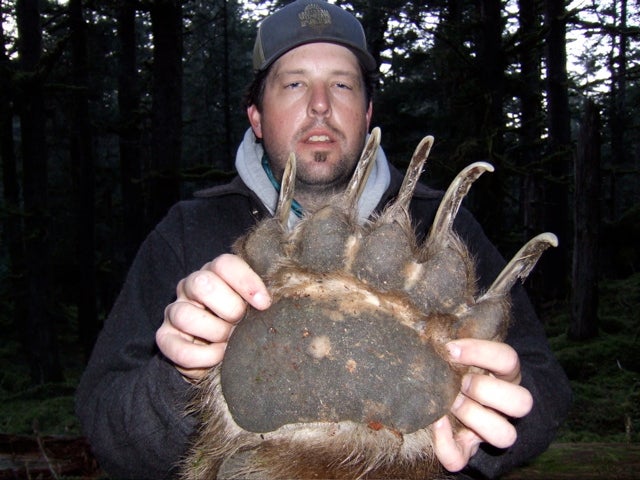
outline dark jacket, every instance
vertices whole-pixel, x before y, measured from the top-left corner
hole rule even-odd
[[[191,387],[158,350],[155,341],[155,333],[163,320],[165,307],[175,299],[175,289],[179,281],[217,256],[229,251],[234,240],[267,214],[266,209],[240,179],[236,178],[230,184],[203,191],[194,199],[178,203],[147,237],[131,267],[122,290],[104,326],[77,391],[77,413],[102,468],[115,478],[167,478],[175,474],[175,465],[185,452],[196,425],[195,419],[183,413]],[[518,441],[508,450],[482,449],[472,458],[466,472],[480,477],[494,477],[532,458],[546,449],[567,412],[570,399],[570,391],[566,377],[550,351],[543,329],[521,285],[513,289],[513,321],[506,341],[517,350],[522,364],[522,385],[532,393],[535,403],[531,413],[516,422]],[[477,259],[479,286],[487,288],[506,263],[469,213],[461,208],[453,226]],[[423,238],[432,222],[442,194],[420,185],[411,204],[411,213],[419,239]],[[403,176],[392,167],[391,184],[380,206],[385,204],[397,194]]]

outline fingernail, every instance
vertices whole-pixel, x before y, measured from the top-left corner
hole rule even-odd
[[[461,347],[458,345],[454,343],[448,343],[446,346],[450,356],[452,359],[456,359],[460,358],[461,352]]]
[[[471,376],[469,375],[464,375],[461,382],[461,391],[465,393],[467,392],[471,383]]]
[[[271,302],[271,298],[269,296],[259,292],[254,295],[253,300],[254,305],[258,308],[265,308],[269,307]]]
[[[470,455],[472,456],[476,454],[479,449],[480,443],[479,441],[474,443],[470,450]]]
[[[465,399],[464,395],[460,394],[459,393],[451,407],[451,410],[454,411],[458,409],[461,406]]]

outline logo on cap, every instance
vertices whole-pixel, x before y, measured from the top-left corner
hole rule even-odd
[[[332,24],[331,16],[328,10],[322,8],[316,4],[310,4],[305,7],[304,11],[298,14],[300,21],[300,27],[320,27]]]

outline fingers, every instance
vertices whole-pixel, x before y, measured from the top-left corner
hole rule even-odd
[[[527,389],[484,375],[467,375],[463,380],[463,388],[451,408],[451,413],[465,426],[453,434],[449,417],[444,417],[433,424],[434,451],[438,459],[447,470],[453,472],[459,471],[466,466],[470,459],[477,451],[481,442],[487,442],[498,448],[507,448],[514,444],[517,438],[516,430],[503,413],[493,409],[490,400],[487,406],[466,395],[476,395],[481,390],[488,392],[508,392],[508,388],[504,389],[505,385],[526,392],[525,396],[529,396]],[[506,405],[505,410],[511,410],[510,401],[502,400]],[[489,385],[482,385],[481,379],[489,379]],[[516,412],[522,413],[526,408]]]
[[[520,385],[521,375],[519,357],[513,348],[504,343],[472,339],[458,339],[447,344],[451,360],[457,363],[480,368],[491,373],[487,374],[468,373],[462,378],[461,391],[451,407],[451,413],[465,426],[454,436],[443,435],[442,430],[434,429],[441,433],[437,436],[441,453],[450,463],[452,467],[465,460],[465,456],[477,446],[475,442],[487,442],[499,448],[507,448],[514,444],[517,438],[517,431],[509,419],[522,417],[529,413],[533,405],[533,400],[529,391]],[[454,445],[450,442],[454,443],[459,454],[455,455]]]
[[[216,365],[222,361],[227,342],[209,343],[203,342],[185,334],[173,327],[169,321],[165,321],[156,333],[156,342],[164,355],[186,376],[194,379],[201,378],[208,369]]]
[[[523,387],[488,375],[474,374],[468,374],[463,377],[461,388],[461,393],[465,396],[486,407],[496,411],[508,417],[515,418],[523,417],[529,413],[533,405],[533,400],[529,391]]]
[[[177,293],[178,301],[185,300],[205,307],[224,320],[235,323],[243,317],[246,310],[245,301],[258,309],[263,309],[269,307],[270,299],[267,289],[259,276],[238,256],[226,254],[220,256],[208,263],[200,270],[193,273],[184,279],[178,284]]]
[[[521,417],[529,413],[533,405],[533,400],[529,391],[519,385],[521,378],[520,362],[516,351],[510,346],[505,343],[473,339],[459,339],[447,345],[451,359],[457,363],[482,368],[492,374],[486,375],[468,373],[463,379],[461,385],[461,393],[480,404],[510,417]]]
[[[224,254],[211,261],[208,265],[213,273],[217,275],[246,301],[255,308],[261,310],[268,308],[271,302],[269,294],[260,276],[255,272],[251,268],[241,257],[230,254]]]
[[[163,323],[156,333],[156,342],[160,350],[187,379],[197,379],[202,377],[208,370],[222,361],[228,339],[237,323],[245,316],[247,303],[258,309],[265,309],[270,305],[271,299],[267,290],[260,277],[239,256],[224,254],[208,263],[179,282],[176,289],[177,299],[165,309],[165,317]]]
[[[451,412],[464,424],[466,428],[476,433],[482,440],[491,444],[499,448],[507,448],[513,444],[517,438],[517,434],[514,426],[509,422],[505,416],[467,397],[463,393],[459,394],[451,408]]]
[[[464,468],[467,464],[469,460],[477,451],[482,440],[472,431],[468,429],[462,429],[454,435],[449,418],[445,416],[433,424],[432,430],[433,434],[434,453],[444,468],[451,472],[456,472]]]
[[[226,320],[214,315],[208,310],[185,301],[176,301],[167,307],[165,313],[165,317],[169,319],[172,326],[180,332],[187,334],[189,341],[196,338],[206,342],[223,342],[227,340],[237,320],[234,316],[232,320]]]
[[[505,343],[485,340],[473,339],[458,339],[447,344],[451,359],[457,363],[481,368],[490,372],[497,378],[513,383],[520,383],[521,377],[520,364],[518,354],[512,347]]]
[[[221,362],[226,348],[227,341],[232,331],[234,325],[214,315],[210,311],[187,302],[182,301],[171,304],[165,309],[165,318],[161,326],[156,333],[156,342],[160,350],[176,367],[185,376],[192,379],[201,378],[207,370]]]

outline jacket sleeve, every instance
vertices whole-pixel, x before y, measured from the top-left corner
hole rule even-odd
[[[518,353],[521,362],[522,378],[521,385],[528,389],[533,396],[534,404],[532,410],[527,416],[513,421],[517,431],[518,438],[513,446],[504,450],[492,448],[485,444],[471,459],[469,465],[465,471],[474,478],[494,478],[532,459],[547,449],[567,415],[571,400],[571,392],[568,379],[553,354],[548,343],[544,329],[534,310],[522,285],[518,283],[512,290],[512,302],[511,321],[506,340]],[[472,254],[477,260],[477,271],[481,288],[487,288],[505,265],[505,261],[483,233],[481,228],[468,212],[461,210],[456,221],[455,227],[467,242]]]
[[[76,393],[76,411],[83,429],[102,468],[113,478],[164,478],[173,471],[175,464],[186,448],[189,436],[193,430],[196,421],[184,414],[190,386],[159,352],[155,344],[155,332],[163,320],[164,307],[174,300],[176,284],[185,274],[185,267],[181,252],[156,229],[146,239],[131,267],[124,285],[97,341]],[[176,230],[181,228],[179,215],[175,213],[163,222],[176,222]]]

